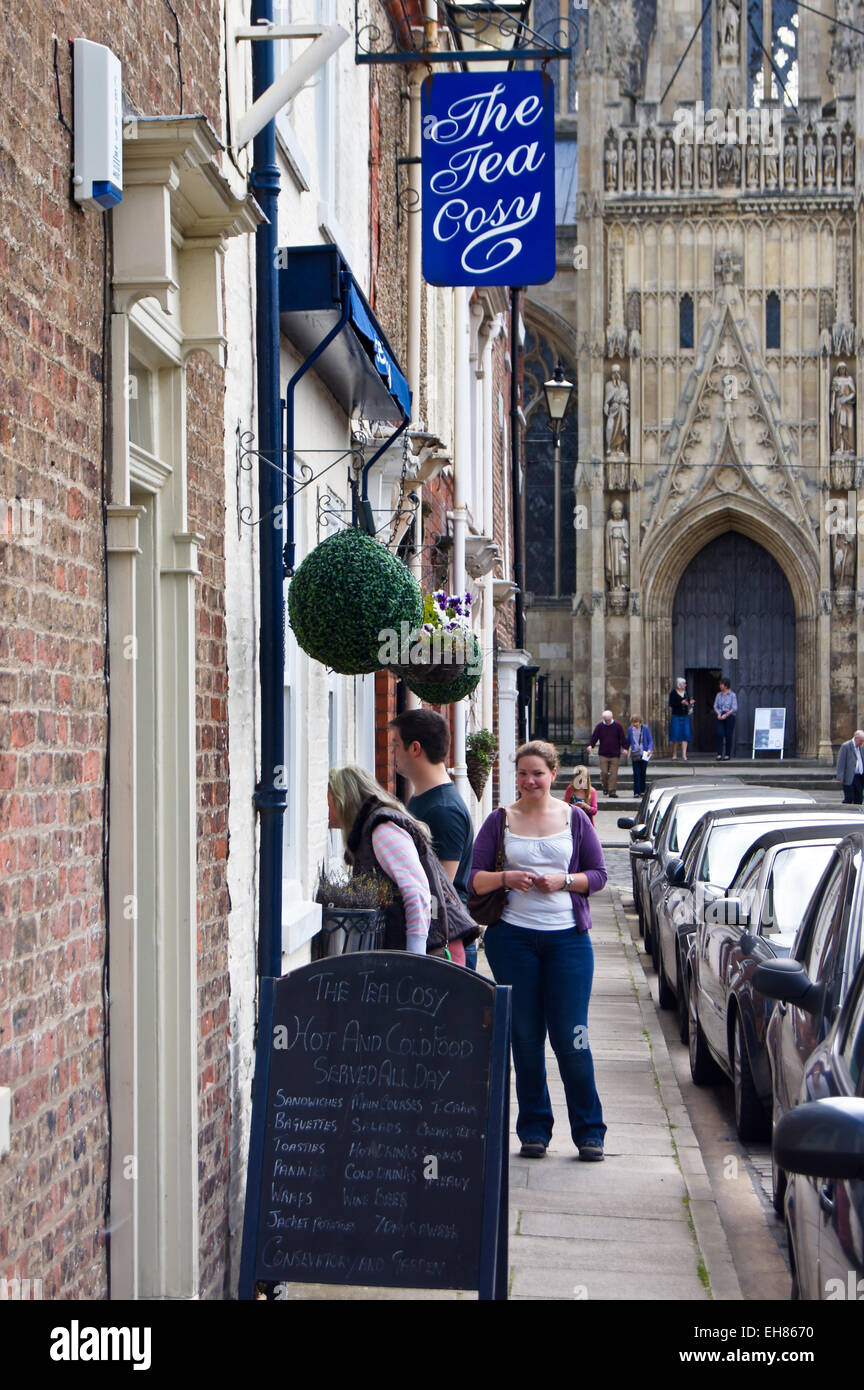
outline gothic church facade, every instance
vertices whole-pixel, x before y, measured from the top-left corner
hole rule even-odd
[[[622,721],[639,712],[665,745],[668,694],[677,676],[685,676],[696,699],[694,745],[707,753],[714,745],[710,706],[722,672],[739,692],[736,754],[749,755],[756,707],[786,709],[786,753],[826,761],[859,724],[864,684],[864,558],[857,506],[862,478],[861,331],[862,44],[851,2],[813,0],[823,15],[782,0],[676,0],[594,0],[558,97],[559,246],[556,280],[530,290],[526,305],[527,643],[543,673],[572,681],[571,736],[579,741],[608,705]],[[557,359],[578,388],[560,450],[544,444],[537,387]],[[531,535],[545,517],[547,542]]]

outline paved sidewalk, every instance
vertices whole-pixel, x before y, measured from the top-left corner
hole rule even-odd
[[[589,1026],[598,1086],[607,1126],[605,1162],[596,1165],[579,1162],[570,1138],[563,1090],[553,1053],[548,1049],[549,1087],[556,1115],[552,1144],[545,1160],[520,1160],[514,1127],[511,1164],[510,1297],[515,1299],[736,1300],[742,1296],[697,1143],[677,1083],[645,975],[616,890],[608,888],[591,900],[595,970]],[[511,1103],[515,1126],[515,1093]]]

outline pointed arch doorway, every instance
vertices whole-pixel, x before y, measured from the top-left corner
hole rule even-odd
[[[718,674],[727,674],[738,697],[739,710],[735,729],[735,756],[749,756],[751,752],[754,711],[759,705],[786,708],[785,756],[796,752],[796,617],[792,592],[782,568],[768,551],[749,537],[731,529],[708,542],[691,560],[678,583],[672,610],[672,647],[675,673],[685,676],[698,705],[694,711],[693,752],[711,753],[716,749],[714,720],[711,711]]]

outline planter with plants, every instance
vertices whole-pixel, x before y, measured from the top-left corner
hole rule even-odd
[[[383,943],[386,909],[393,900],[392,886],[388,880],[375,874],[352,874],[330,873],[321,866],[314,900],[322,904],[322,931],[312,940],[312,960],[353,952],[380,949]]]
[[[492,764],[498,749],[498,740],[490,730],[483,728],[468,734],[466,741],[466,759],[468,780],[477,799],[481,799],[492,768]]]
[[[410,634],[410,647],[399,656],[408,655],[407,664],[389,663],[387,668],[404,681],[405,685],[421,699],[431,704],[454,703],[472,692],[481,679],[483,664],[482,653],[478,642],[470,627],[471,594],[448,595],[444,589],[424,596],[422,625]]]
[[[302,562],[291,581],[288,597],[288,620],[302,650],[337,673],[352,675],[370,673],[382,667],[382,632],[395,634],[416,629],[422,621],[422,593],[411,571],[381,543],[356,528],[347,528],[321,542]]]

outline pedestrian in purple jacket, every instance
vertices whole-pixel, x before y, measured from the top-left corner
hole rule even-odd
[[[544,1158],[552,1135],[553,1113],[546,1079],[545,1040],[548,1032],[564,1086],[572,1139],[582,1161],[602,1161],[605,1131],[588,1040],[587,1020],[593,972],[588,895],[603,888],[607,875],[602,849],[592,825],[580,809],[568,807],[550,793],[559,767],[555,747],[538,740],[523,745],[515,754],[519,800],[487,816],[475,840],[469,892],[486,893],[505,887],[508,895],[499,921],[488,927],[484,939],[485,953],[497,983],[512,987],[512,1047],[518,1105],[517,1130],[523,1158]],[[503,835],[503,870],[495,869]]]
[[[613,718],[612,711],[607,709],[603,713],[601,720],[595,727],[588,748],[592,751],[595,745],[599,745],[598,754],[603,792],[613,799],[617,799],[617,778],[620,755],[628,749],[627,737],[621,724]]]

